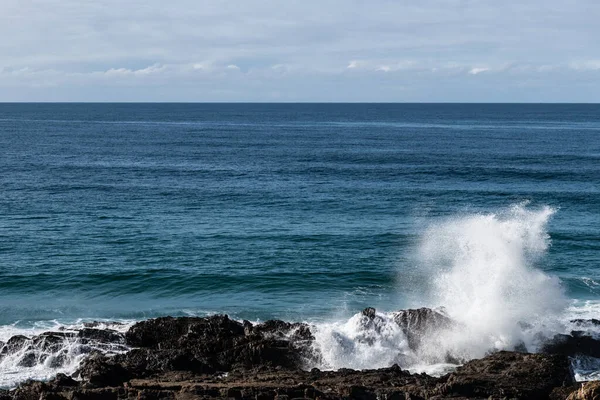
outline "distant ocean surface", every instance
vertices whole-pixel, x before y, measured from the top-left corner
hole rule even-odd
[[[509,321],[553,313],[564,320],[575,316],[600,318],[600,105],[482,104],[0,104],[0,341],[17,332],[94,320],[132,321],[165,315],[181,316],[226,313],[234,318],[302,320],[328,324],[346,320],[368,305],[387,312],[409,307],[445,306],[450,314],[477,319],[506,309]]]

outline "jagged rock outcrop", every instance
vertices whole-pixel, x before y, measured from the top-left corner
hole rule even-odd
[[[567,354],[573,347],[555,347],[554,354],[534,354],[511,352],[499,352],[466,363],[451,373],[439,378],[421,374],[412,374],[396,365],[389,368],[359,371],[344,369],[336,371],[304,370],[306,358],[319,356],[312,353],[313,335],[308,325],[273,320],[260,324],[234,321],[223,315],[202,318],[159,318],[138,323],[124,335],[114,331],[90,328],[78,332],[48,333],[33,338],[17,337],[9,339],[2,351],[7,352],[33,343],[50,348],[64,339],[116,344],[131,347],[130,351],[112,356],[94,352],[84,361],[76,375],[78,381],[61,374],[49,382],[28,382],[9,392],[0,391],[0,400],[11,399],[186,399],[200,398],[269,399],[317,398],[324,399],[483,399],[515,398],[520,399],[564,399],[569,395],[571,400],[596,398],[597,390],[588,385],[581,387],[573,379]],[[452,326],[453,322],[443,314],[429,309],[399,311],[394,319],[417,346],[424,336]],[[361,313],[366,322],[378,327],[376,309],[367,308]]]
[[[394,321],[400,326],[407,338],[409,345],[413,350],[419,347],[423,338],[434,335],[441,330],[448,329],[456,325],[454,321],[442,313],[438,311],[428,308],[420,308],[418,309],[412,309],[402,310],[394,313]]]
[[[440,395],[453,397],[541,399],[547,399],[554,388],[565,387],[573,384],[573,379],[568,358],[560,355],[553,355],[531,354],[501,351],[490,355],[482,359],[469,361],[454,372],[440,379],[440,383],[436,389]]]
[[[600,341],[588,335],[583,335],[576,331],[575,331],[568,335],[560,334],[556,335],[545,343],[540,349],[540,352],[548,354],[559,354],[567,356],[572,356],[581,355],[600,358]]]
[[[578,387],[573,387],[566,358],[558,355],[537,355],[505,352],[501,352],[478,360],[471,361],[453,373],[438,379],[424,374],[411,374],[395,365],[389,368],[359,371],[347,369],[332,371],[284,369],[261,366],[256,368],[236,370],[228,374],[197,374],[186,371],[160,373],[144,379],[130,379],[122,384],[95,386],[85,382],[76,382],[65,376],[59,376],[49,383],[29,382],[9,394],[12,399],[131,399],[135,398],[172,399],[214,399],[218,398],[274,400],[300,398],[319,399],[426,399],[465,398],[488,399],[512,398],[529,400],[553,398],[558,393],[566,396]]]
[[[223,315],[203,318],[184,317],[180,318],[164,317],[141,322],[133,326],[125,335],[126,344],[135,348],[127,353],[111,357],[98,356],[86,360],[78,372],[78,376],[96,386],[103,386],[107,384],[119,384],[133,378],[144,378],[154,374],[172,371],[186,371],[209,374],[237,369],[247,369],[261,366],[265,367],[298,368],[302,363],[302,358],[310,355],[310,342],[313,338],[308,327],[304,324],[292,324],[281,321],[269,321],[255,326],[247,321],[242,324]]]

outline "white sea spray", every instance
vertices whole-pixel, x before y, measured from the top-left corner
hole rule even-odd
[[[373,322],[359,312],[348,320],[314,324],[315,348],[323,356],[318,366],[325,369],[352,368],[357,369],[387,367],[395,363],[412,371],[441,375],[465,360],[483,357],[491,351],[520,349],[535,352],[543,342],[558,333],[568,333],[573,327],[569,321],[578,315],[588,318],[596,317],[598,309],[589,302],[576,304],[568,300],[558,278],[546,274],[542,269],[544,256],[551,242],[546,228],[555,211],[552,207],[531,208],[525,202],[497,212],[459,215],[428,225],[419,241],[418,260],[421,276],[427,276],[428,280],[422,284],[418,304],[432,308],[443,307],[443,313],[456,322],[422,337],[418,348],[411,348],[403,331],[394,320],[394,313],[378,312]],[[574,367],[581,366],[577,378],[593,377],[595,360],[586,359],[580,362],[575,361]],[[589,331],[600,330],[592,325]]]

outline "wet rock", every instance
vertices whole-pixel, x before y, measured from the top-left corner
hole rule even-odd
[[[306,341],[314,340],[314,336],[312,334],[308,325],[303,323],[291,323],[279,320],[269,320],[261,324],[253,325],[251,330],[251,334],[260,334],[264,336],[268,336],[282,338],[288,338],[293,341],[307,340]]]
[[[96,343],[125,344],[125,335],[117,331],[112,330],[108,329],[104,329],[84,328],[77,333],[77,337],[82,340],[82,343],[88,343],[91,341]]]
[[[527,354],[511,352],[499,352],[478,360],[469,361],[455,372],[443,377],[435,392],[440,395],[453,397],[498,398],[543,399],[547,398],[554,388],[568,386],[574,383],[572,377],[568,358],[560,355]]]
[[[119,386],[131,377],[131,373],[122,365],[110,358],[100,354],[94,354],[83,362],[81,366],[76,373],[75,376],[85,380],[91,387],[108,387]]]
[[[123,340],[135,349],[111,357],[95,352],[85,360],[75,376],[81,382],[61,374],[48,383],[28,382],[6,395],[13,399],[154,399],[221,398],[284,399],[303,398],[342,399],[407,399],[480,398],[563,399],[575,389],[567,356],[560,354],[553,355],[501,352],[467,363],[456,371],[441,378],[420,374],[411,374],[397,366],[375,370],[341,369],[337,371],[303,370],[303,356],[314,340],[308,325],[274,320],[261,324],[239,323],[223,315],[204,318],[160,318],[138,323],[124,336],[114,331],[91,328],[75,335],[75,340],[109,344]],[[396,314],[396,323],[417,338],[453,323],[442,314],[428,309],[402,311]],[[73,337],[45,334],[38,345],[51,349],[61,340],[73,340]],[[372,309],[366,309],[361,319],[375,329],[382,318]],[[10,345],[22,348],[33,341],[26,338],[15,338]]]
[[[584,326],[589,327],[591,326],[600,327],[600,320],[592,318],[593,319],[574,319],[570,321],[572,323],[578,326]]]
[[[158,373],[172,371],[187,371],[195,373],[202,373],[211,374],[217,372],[206,361],[198,358],[193,354],[183,349],[174,350],[170,349],[166,350],[135,349],[125,354],[119,355],[109,361],[119,364],[128,371],[130,375],[137,378],[149,376]]]
[[[177,348],[183,345],[206,342],[220,346],[213,351],[223,350],[223,346],[237,338],[244,335],[243,325],[230,319],[224,314],[210,317],[202,318],[183,317],[179,318],[165,317],[140,322],[131,327],[125,336],[127,344],[134,347],[161,348]]]
[[[542,346],[540,350],[541,353],[550,354],[559,354],[572,357],[578,355],[590,356],[591,357],[600,358],[600,341],[590,336],[582,335],[575,333],[575,335],[566,335],[562,334],[556,335]]]
[[[42,382],[38,382],[28,381],[10,393],[11,398],[15,400],[35,400],[46,397],[49,388],[46,384]]]
[[[72,340],[76,335],[72,333],[58,332],[47,332],[32,338],[32,342],[31,346],[39,351],[41,351],[49,353],[53,353],[57,352],[64,347],[68,340]]]
[[[117,321],[109,322],[94,321],[90,322],[84,322],[83,326],[87,328],[96,328],[103,327],[108,325],[115,326],[123,326],[124,324],[120,322],[115,322]]]
[[[572,393],[577,391],[581,387],[581,383],[576,383],[569,386],[558,387],[553,389],[549,396],[549,400],[564,400],[568,398]]]
[[[123,398],[190,398],[291,399],[296,398],[349,399],[410,399],[419,400],[429,398],[483,398],[558,399],[561,394],[568,394],[572,383],[566,357],[555,355],[540,355],[502,352],[468,363],[454,373],[441,378],[436,378],[421,374],[411,374],[397,366],[375,370],[360,371],[347,369],[336,371],[318,371],[289,370],[262,366],[251,369],[242,369],[228,374],[214,374],[186,372],[158,372],[142,379],[123,378],[132,371],[109,371],[108,366],[117,367],[122,365],[114,360],[98,355],[93,363],[86,363],[88,371],[82,373],[83,382],[76,382],[66,376],[60,376],[46,384],[36,383],[26,383],[11,394],[12,398],[24,399],[55,398],[84,399]],[[137,349],[140,360],[156,352],[156,363],[160,363],[165,350]]]
[[[19,367],[31,368],[37,364],[37,354],[31,351],[24,354],[23,354],[21,358],[19,359],[18,364]]]
[[[25,336],[21,335],[17,335],[10,338],[5,344],[0,351],[0,357],[7,354],[11,354],[23,348],[30,339]]]
[[[376,315],[376,309],[372,307],[367,307],[360,313],[364,316],[370,319],[373,319]]]
[[[74,387],[79,385],[79,383],[73,379],[73,378],[62,373],[58,373],[55,378],[48,382],[48,386],[49,385],[59,388],[57,387]]]
[[[402,310],[394,313],[394,321],[400,326],[407,338],[410,347],[414,350],[418,348],[423,338],[428,336],[432,336],[441,330],[450,328],[455,326],[455,322],[445,315],[438,311],[427,308],[422,308],[418,309],[414,309]]]
[[[281,366],[287,368],[300,367],[302,352],[308,348],[309,343],[302,343],[313,339],[309,329],[305,324],[292,324],[281,321],[268,321],[263,324],[253,325],[248,322],[244,324],[231,320],[227,316],[220,315],[203,318],[160,318],[141,322],[133,326],[125,335],[127,344],[131,346],[163,351],[170,350],[174,351],[163,353],[168,356],[182,358],[177,352],[185,351],[189,358],[186,362],[193,364],[204,370],[215,370],[228,371],[235,367],[241,366],[245,368],[261,365]]]

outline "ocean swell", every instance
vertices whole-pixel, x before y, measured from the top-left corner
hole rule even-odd
[[[424,231],[418,247],[419,272],[423,278],[418,304],[427,308],[388,312],[381,312],[368,308],[348,319],[309,323],[312,354],[308,355],[305,367],[335,370],[342,368],[369,369],[388,367],[395,364],[410,371],[441,375],[467,361],[501,350],[537,352],[558,334],[600,337],[600,322],[591,319],[598,315],[599,305],[593,301],[577,302],[568,300],[558,279],[543,272],[541,266],[550,244],[547,226],[555,210],[549,207],[531,208],[526,204],[520,204],[499,212],[461,215],[431,224]],[[124,334],[132,323],[99,324],[91,325],[81,322],[70,326],[41,327],[35,331],[22,332],[13,327],[5,327],[0,340],[0,387],[12,387],[27,379],[48,379],[59,372],[74,373],[85,358],[94,353],[114,355],[130,350]],[[577,380],[599,379],[600,361],[587,355],[574,358],[572,363]]]

